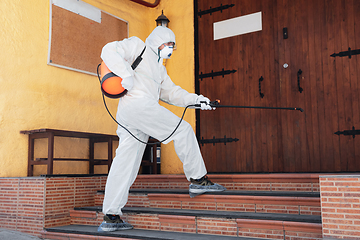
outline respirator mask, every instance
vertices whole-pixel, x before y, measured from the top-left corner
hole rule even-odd
[[[174,47],[172,46],[170,46],[164,45],[164,48],[161,50],[159,50],[159,55],[161,58],[168,59],[170,58],[173,52]]]

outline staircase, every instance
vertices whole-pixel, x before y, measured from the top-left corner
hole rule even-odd
[[[183,175],[139,175],[130,192],[128,203],[122,210],[124,214],[122,218],[134,226],[134,230],[119,231],[107,233],[96,231],[102,221],[103,217],[101,207],[104,194],[103,190],[94,192],[94,206],[77,207],[69,211],[71,219],[71,225],[51,227],[45,229],[41,234],[43,239],[188,239],[284,239],[289,240],[322,239],[321,213],[318,175],[302,174],[250,174],[246,175],[209,175],[210,179],[227,187],[227,191],[220,193],[204,194],[190,199],[188,192],[188,183]]]

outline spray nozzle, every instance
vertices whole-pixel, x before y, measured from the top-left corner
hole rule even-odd
[[[207,103],[206,101],[202,101],[199,103],[204,103],[212,107],[216,107],[215,108],[220,104],[220,100],[216,99],[218,100],[212,101],[209,103]]]

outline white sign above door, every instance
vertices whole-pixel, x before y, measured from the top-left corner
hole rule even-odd
[[[253,32],[260,31],[262,30],[262,15],[261,11],[256,13],[242,16],[225,20],[223,21],[213,23],[214,36],[214,40],[215,40],[236,36]]]

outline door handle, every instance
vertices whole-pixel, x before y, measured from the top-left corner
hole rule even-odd
[[[264,80],[262,76],[259,78],[259,89],[260,97],[263,98],[264,96],[264,95],[261,91],[261,82]]]
[[[297,75],[298,89],[301,94],[303,90],[304,89],[300,87],[300,75],[302,74],[302,70],[300,68],[298,72],[297,71]]]

